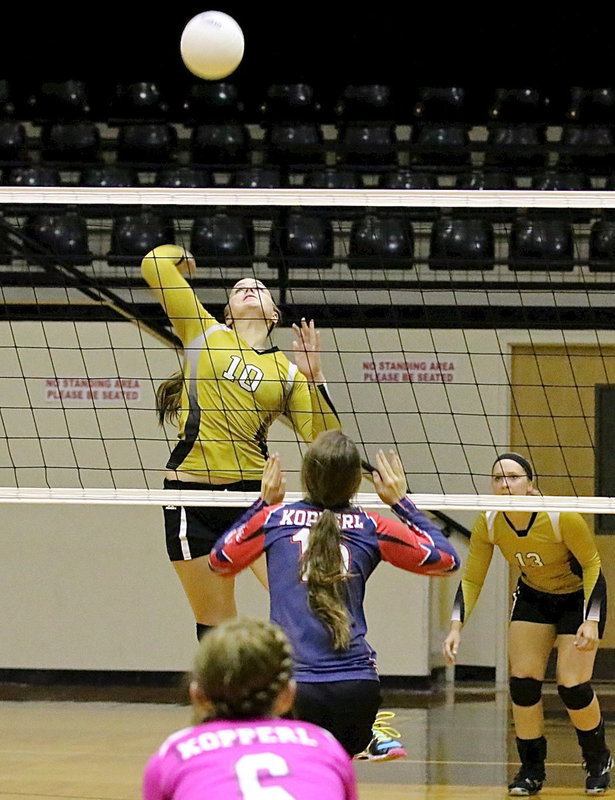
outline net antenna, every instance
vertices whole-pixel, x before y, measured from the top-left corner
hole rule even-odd
[[[150,209],[171,216],[176,243],[189,247],[195,217],[230,209],[254,221],[256,240],[248,271],[279,292],[280,303],[301,310],[284,318],[313,317],[329,336],[326,358],[334,361],[330,388],[344,425],[361,446],[368,464],[374,448],[396,446],[408,471],[408,481],[418,501],[448,524],[448,511],[494,507],[494,497],[479,494],[496,453],[518,447],[534,461],[545,497],[530,501],[542,509],[552,496],[561,504],[572,496],[583,513],[611,514],[609,504],[586,505],[602,479],[593,469],[599,460],[594,387],[612,383],[615,343],[610,317],[614,265],[592,261],[592,226],[613,216],[615,197],[611,191],[442,190],[196,189],[61,187],[0,187],[0,203],[7,210],[1,224],[12,255],[2,267],[5,325],[12,331],[1,351],[10,394],[1,414],[3,444],[0,465],[5,503],[26,490],[63,491],[70,484],[82,502],[89,492],[111,490],[126,501],[168,502],[150,492],[160,481],[161,465],[173,437],[152,435],[152,407],[144,407],[144,393],[133,403],[121,390],[118,407],[107,398],[63,397],[41,401],[35,389],[44,378],[90,381],[104,378],[140,380],[151,398],[156,382],[169,374],[167,347],[178,348],[178,341],[153,304],[139,275],[137,257],[118,270],[106,262],[113,217],[118,209]],[[24,219],[30,207],[75,208],[87,218],[94,252],[91,265],[76,265],[51,248],[44,253],[54,259],[43,266],[28,264],[28,253],[36,244],[25,233]],[[491,218],[496,242],[493,264],[476,266],[453,252],[437,264],[429,247],[435,216]],[[511,262],[513,220],[522,215],[548,219],[556,213],[571,223],[575,242],[571,263],[529,257],[521,266]],[[330,266],[310,267],[309,255],[273,253],[274,232],[283,229],[291,210],[332,219],[335,244]],[[385,218],[390,214],[403,218],[413,231],[414,253],[400,258],[389,252],[357,253],[351,244],[357,217]],[[221,254],[202,256],[194,290],[212,297],[212,311],[219,313],[225,302],[225,290],[247,271]],[[68,321],[81,335],[83,326],[104,322],[107,338],[100,349],[53,329]],[[119,349],[114,342],[118,318],[136,323],[140,333]],[[35,321],[45,332],[33,344],[23,331]],[[22,302],[19,290],[34,289],[35,302]],[[580,374],[579,362],[590,353],[593,367]],[[105,218],[88,216],[90,207],[109,209]],[[131,419],[130,425],[117,424],[118,410]],[[380,506],[375,495],[366,495],[362,504]],[[52,291],[60,287],[66,292],[60,304]],[[450,505],[458,497],[466,497],[468,505]]]

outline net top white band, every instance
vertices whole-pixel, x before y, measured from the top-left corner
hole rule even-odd
[[[525,208],[615,208],[615,192],[603,191],[457,190],[428,190],[341,189],[335,190],[307,189],[287,189],[179,188],[175,189],[151,187],[136,188],[64,187],[0,187],[0,204],[23,204],[126,205],[141,204],[151,206],[161,205],[210,206],[226,205],[247,206],[291,206],[386,207],[485,208],[490,207]]]
[[[0,488],[0,503],[78,504],[91,505],[211,506],[226,507],[233,506],[248,507],[260,496],[256,493],[203,490],[199,491],[176,490],[39,488]],[[539,496],[524,496],[412,494],[408,495],[419,509],[449,511],[455,510],[564,511],[571,511],[590,514],[615,513],[615,497]],[[365,508],[382,509],[387,507],[376,494],[358,493],[355,499],[356,504]],[[286,504],[302,500],[303,494],[288,492],[285,499]]]

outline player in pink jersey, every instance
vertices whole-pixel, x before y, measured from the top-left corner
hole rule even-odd
[[[349,756],[330,733],[311,723],[279,718],[291,709],[294,700],[295,686],[292,676],[293,662],[291,646],[283,631],[274,623],[243,618],[226,621],[205,635],[199,645],[189,691],[198,724],[171,734],[148,762],[143,777],[143,800],[246,800],[271,797],[282,800],[358,800],[355,775]]]

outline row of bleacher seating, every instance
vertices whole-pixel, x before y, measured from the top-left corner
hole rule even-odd
[[[0,173],[0,184],[7,186],[59,186],[118,187],[214,188],[224,186],[240,188],[283,188],[296,187],[318,189],[360,189],[423,190],[451,189],[470,190],[504,190],[527,189],[538,191],[589,191],[593,189],[615,191],[615,172],[611,172],[604,179],[594,178],[581,171],[544,170],[529,174],[515,175],[512,171],[476,169],[461,172],[455,176],[444,176],[422,170],[402,168],[374,172],[367,170],[336,168],[316,168],[300,173],[275,167],[271,168],[255,167],[229,169],[221,181],[215,170],[186,165],[163,166],[155,170],[140,170],[132,164],[104,164],[89,166],[74,164],[62,168],[56,164],[31,163],[18,166],[6,166]]]
[[[264,259],[273,268],[287,270],[296,267],[330,269],[336,261],[345,261],[351,269],[410,269],[417,258],[415,243],[420,236],[429,242],[427,262],[431,269],[492,270],[497,263],[505,263],[511,270],[568,271],[585,262],[592,272],[615,271],[615,216],[607,214],[595,219],[584,236],[588,243],[586,259],[580,257],[574,223],[553,213],[521,215],[505,226],[469,215],[443,215],[427,226],[416,227],[404,214],[363,213],[342,229],[326,216],[299,211],[283,211],[264,233],[248,213],[212,211],[193,218],[187,235],[181,236],[202,266],[246,267]],[[105,258],[110,266],[127,266],[139,264],[143,254],[157,245],[176,241],[179,232],[173,218],[157,211],[144,209],[129,213],[117,212],[110,222],[110,228],[102,230],[86,218],[84,211],[68,210],[32,212],[17,220],[5,216],[0,227],[0,264],[10,264],[14,258],[26,258],[29,263],[43,265],[54,263],[88,266],[95,259]],[[257,236],[267,241],[267,253],[257,254]],[[100,252],[101,233],[109,247],[105,253]],[[96,235],[98,243],[96,254],[91,251],[90,242]]]
[[[407,124],[418,121],[452,122],[482,125],[490,121],[537,123],[560,125],[572,121],[594,124],[613,124],[615,120],[615,87],[603,88],[555,85],[551,89],[506,87],[465,87],[417,86],[407,82],[402,85],[391,85],[380,83],[335,85],[334,80],[325,86],[316,87],[305,83],[271,83],[260,88],[241,86],[231,80],[215,81],[192,81],[181,86],[175,80],[172,86],[159,79],[110,84],[74,79],[59,81],[43,81],[32,87],[5,80],[0,80],[0,118],[16,118],[37,122],[93,119],[98,121],[155,120],[193,124],[197,121],[241,119],[256,122],[276,120],[283,121],[385,121]]]
[[[494,124],[482,139],[473,138],[468,127],[460,124],[424,123],[413,126],[402,135],[394,124],[370,123],[347,123],[328,138],[319,124],[314,122],[271,123],[257,137],[247,124],[235,121],[199,123],[184,137],[173,123],[163,122],[124,123],[111,132],[94,121],[53,122],[43,125],[38,135],[32,135],[21,120],[0,120],[0,163],[7,165],[22,164],[35,156],[44,162],[65,165],[115,161],[153,168],[170,163],[184,163],[224,169],[240,164],[251,165],[264,164],[300,169],[339,164],[361,167],[387,168],[404,165],[422,166],[434,170],[465,169],[479,162],[485,166],[535,170],[550,166],[570,170],[578,169],[593,174],[605,174],[615,168],[615,124],[596,126],[570,124],[561,128],[556,139],[548,137],[546,127],[533,124]]]

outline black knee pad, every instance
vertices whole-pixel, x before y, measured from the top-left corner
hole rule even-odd
[[[532,678],[520,678],[512,676],[509,680],[509,688],[512,701],[515,705],[526,707],[532,706],[536,704],[541,700],[542,688],[542,681]]]
[[[588,706],[592,701],[594,696],[594,692],[589,681],[570,687],[558,685],[557,690],[566,708],[572,710],[579,710]]]

